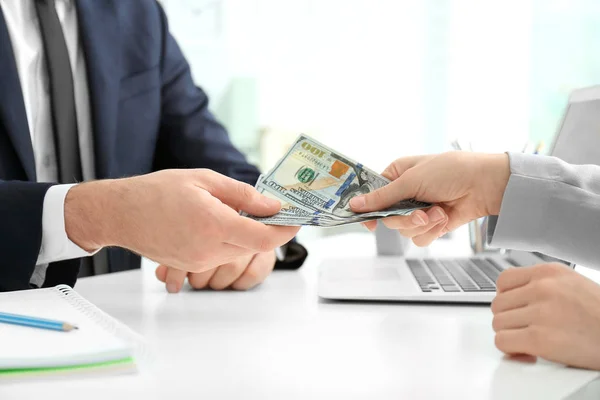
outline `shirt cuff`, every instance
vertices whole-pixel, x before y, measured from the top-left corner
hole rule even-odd
[[[64,207],[66,196],[69,190],[76,185],[72,184],[66,185],[57,185],[50,187],[44,198],[42,220],[42,242],[36,265],[41,265],[59,261],[84,257],[94,255],[97,251],[92,253],[88,252],[81,248],[69,239],[65,228]]]
[[[277,261],[281,261],[285,260],[287,247],[288,246],[284,245],[275,249],[275,252]]]
[[[548,244],[549,238],[561,235],[554,231],[561,231],[567,224],[557,229],[552,228],[551,219],[556,219],[559,214],[566,214],[563,209],[567,203],[568,197],[559,187],[564,178],[564,167],[553,158],[547,156],[508,152],[510,167],[510,176],[502,198],[501,208],[498,216],[491,217],[488,226],[488,244],[492,247],[528,251],[542,251],[544,246]],[[552,199],[561,201],[556,210],[548,208],[553,204]]]

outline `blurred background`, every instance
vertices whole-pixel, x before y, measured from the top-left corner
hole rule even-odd
[[[477,151],[532,151],[539,146],[544,153],[551,143],[570,91],[576,88],[600,83],[600,2],[596,0],[314,0],[162,0],[173,33],[191,64],[194,79],[211,97],[213,111],[228,129],[233,142],[264,170],[270,169],[300,132],[307,133],[377,171],[399,156],[449,150],[451,141],[458,140],[466,150],[470,146]],[[327,230],[303,230],[302,235],[325,235],[361,228],[354,226]]]

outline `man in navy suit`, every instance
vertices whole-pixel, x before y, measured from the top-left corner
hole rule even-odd
[[[194,287],[249,289],[266,278],[276,261],[274,249],[285,248],[277,263],[282,268],[299,268],[306,255],[304,248],[291,241],[297,229],[268,227],[238,216],[231,208],[264,214],[277,213],[278,207],[238,180],[253,185],[260,174],[231,143],[225,130],[209,112],[207,95],[192,82],[189,66],[168,29],[166,16],[156,0],[121,1],[117,0],[0,0],[0,253],[0,291],[75,282],[77,276],[139,268],[141,254],[161,263],[156,275],[173,292],[179,291],[186,277]],[[161,170],[195,168],[204,170],[168,171]],[[80,181],[95,181],[77,185]]]

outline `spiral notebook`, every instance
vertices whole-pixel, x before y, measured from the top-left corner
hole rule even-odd
[[[0,293],[0,312],[19,314],[63,321],[76,325],[80,329],[67,332],[54,331],[6,324],[0,324],[0,378],[11,375],[30,374],[54,372],[72,372],[84,369],[117,369],[133,364],[136,356],[142,352],[143,344],[141,337],[85,299],[68,286],[62,285],[52,288]]]

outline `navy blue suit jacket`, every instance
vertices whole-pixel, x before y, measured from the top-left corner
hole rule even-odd
[[[189,66],[176,42],[169,32],[165,13],[155,0],[76,0],[81,43],[86,60],[94,142],[96,178],[101,179],[137,175],[168,168],[208,168],[253,185],[260,174],[231,143],[225,130],[209,112],[207,95],[193,83]],[[41,220],[43,200],[49,185],[36,183],[34,158],[24,103],[12,47],[4,19],[0,10],[0,290],[28,289],[41,243]],[[109,249],[109,268],[111,272],[139,267],[140,257],[122,249]],[[63,283],[74,285],[80,261],[75,259],[67,268],[61,268],[61,273],[47,277],[45,286]]]

